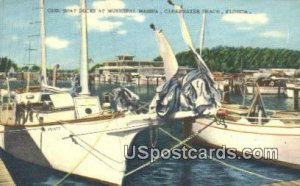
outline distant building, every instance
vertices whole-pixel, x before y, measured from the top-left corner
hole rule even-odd
[[[163,67],[163,63],[158,61],[148,61],[134,60],[134,56],[130,55],[120,55],[119,57],[118,55],[116,60],[104,62],[104,66],[102,67],[97,68],[95,73],[97,73],[101,75],[106,75],[104,76],[119,74],[126,74],[137,75],[135,74],[139,73],[139,69],[147,67]]]
[[[164,67],[163,66],[163,62],[159,61],[149,61],[135,60],[133,55],[119,55],[116,60],[103,62],[104,66],[100,67],[95,70],[95,76],[98,80],[106,82],[141,82],[141,84],[144,84],[144,81],[138,81],[138,80],[147,78],[149,84],[151,77],[155,83],[159,81],[159,82],[164,81],[165,77]],[[178,74],[185,74],[191,70],[191,68],[185,67],[180,67]]]

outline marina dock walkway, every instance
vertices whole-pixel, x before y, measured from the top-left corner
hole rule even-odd
[[[14,186],[16,185],[13,180],[10,174],[1,158],[0,159],[0,186]]]
[[[292,180],[290,181],[277,182],[275,183],[267,184],[264,186],[300,186],[300,180]]]

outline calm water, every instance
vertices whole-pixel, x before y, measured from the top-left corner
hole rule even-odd
[[[161,185],[245,185],[257,185],[269,183],[272,181],[243,173],[237,171],[210,160],[160,160],[148,167],[124,179],[124,186],[142,185],[144,186]],[[15,181],[19,185],[52,185],[62,178],[65,174],[21,161],[14,158],[2,152],[2,157],[6,163]],[[253,160],[223,160],[240,168],[255,172],[266,176],[283,180],[287,180],[300,179],[300,171],[276,166]],[[283,97],[270,96],[264,97],[264,101],[268,109],[292,109],[292,99],[288,99]],[[155,87],[153,86],[148,89],[145,87],[128,87],[138,93],[143,101],[149,101],[155,93]],[[101,185],[100,183],[75,176],[70,176],[62,185]],[[181,123],[169,123],[163,128],[179,138],[183,138],[183,128]],[[110,92],[116,85],[100,85],[96,84],[91,87],[92,94],[103,97],[103,92]],[[159,132],[157,146],[160,148],[173,146],[176,142]],[[135,139],[134,144],[139,145],[149,145],[149,130],[143,130]],[[139,160],[136,159],[127,161],[127,170],[131,170],[146,162],[148,160]],[[233,96],[230,98],[236,102],[241,103],[242,99],[240,96]],[[249,104],[251,96],[249,96],[245,104]],[[202,146],[196,145],[197,149]]]

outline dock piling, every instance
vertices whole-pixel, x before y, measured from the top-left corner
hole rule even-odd
[[[230,94],[229,96],[230,92],[230,85],[226,84],[225,86],[224,84],[224,88],[222,102],[225,103],[229,103],[230,101]]]
[[[146,79],[147,77],[147,89],[149,86],[149,77],[147,75]]]
[[[230,82],[229,85],[230,86],[228,91],[233,92],[234,92],[234,80],[231,78],[229,82]]]
[[[282,82],[280,81],[279,83],[277,95],[279,98],[280,95]]]
[[[297,111],[299,110],[299,106],[298,97],[299,90],[298,89],[294,89],[294,110]]]

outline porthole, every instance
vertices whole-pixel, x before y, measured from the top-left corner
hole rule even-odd
[[[92,109],[90,108],[86,108],[85,111],[86,114],[91,114],[92,113]]]

